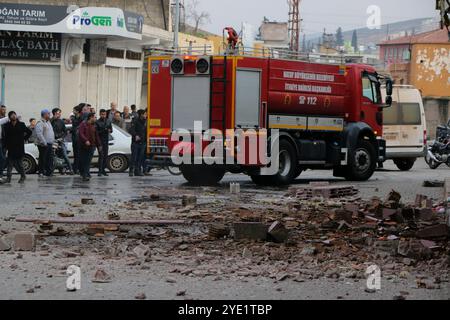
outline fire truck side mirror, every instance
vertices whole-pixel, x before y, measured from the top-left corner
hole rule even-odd
[[[183,75],[184,73],[184,60],[178,57],[171,59],[170,69],[171,67],[171,74],[174,75]]]
[[[385,100],[385,106],[389,108],[390,107],[392,106],[393,101],[392,96],[387,96]]]
[[[386,82],[386,95],[388,96],[392,96],[393,92],[393,81],[391,79],[387,79]]]
[[[202,57],[198,57],[196,63],[196,74],[199,75],[206,75],[210,74],[210,67],[211,65],[210,60],[211,62],[210,57],[204,56],[200,56]]]

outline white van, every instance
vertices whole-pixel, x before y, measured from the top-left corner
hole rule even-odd
[[[419,90],[412,86],[406,85],[395,85],[392,96],[393,102],[392,107],[384,109],[384,119],[383,134],[387,144],[387,159],[393,160],[397,167],[402,171],[408,171],[412,169],[417,159],[423,157],[427,141],[426,120],[422,97]]]

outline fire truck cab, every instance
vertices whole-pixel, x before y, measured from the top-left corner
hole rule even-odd
[[[205,161],[186,163],[176,163],[183,175],[191,184],[217,184],[227,172],[248,174],[258,185],[288,185],[307,169],[329,169],[334,171],[334,175],[351,180],[367,180],[371,178],[378,163],[385,160],[386,144],[383,138],[383,109],[391,104],[392,82],[387,80],[386,104],[382,101],[381,78],[372,66],[353,64],[341,65],[312,63],[307,61],[260,56],[232,55],[220,56],[198,55],[176,55],[150,56],[148,62],[149,69],[148,90],[148,116],[149,152],[152,159],[174,163],[174,155],[189,155],[192,159],[203,153],[195,143],[195,135],[199,136],[201,149],[207,149],[211,144],[219,141],[224,153],[216,157],[236,157],[239,152],[250,151],[241,162],[212,164]],[[253,153],[261,151],[250,142],[244,147],[237,145],[234,135],[235,131],[250,133],[268,141],[267,155],[272,155],[271,145],[277,144],[276,170],[266,174],[268,163],[246,161]],[[205,132],[211,129],[223,133],[212,138],[205,138]],[[186,133],[192,135],[192,140],[186,137]],[[183,138],[178,135],[180,131],[184,132]]]

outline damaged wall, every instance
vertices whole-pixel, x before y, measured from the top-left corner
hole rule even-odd
[[[413,51],[411,71],[411,81],[417,88],[421,90],[424,97],[433,97],[437,98],[446,97],[450,97],[450,43],[448,44],[416,44]]]

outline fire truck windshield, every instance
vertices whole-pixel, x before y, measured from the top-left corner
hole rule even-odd
[[[363,96],[369,99],[374,103],[377,104],[382,104],[381,85],[376,74],[372,74],[364,72],[363,75],[362,80]]]

